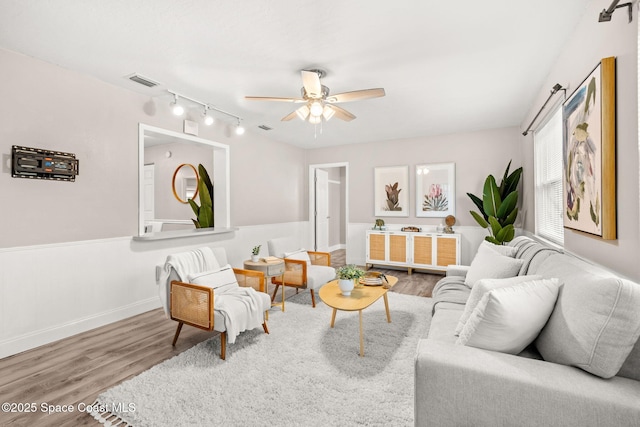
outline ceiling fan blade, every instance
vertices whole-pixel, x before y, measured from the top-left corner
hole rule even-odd
[[[335,117],[344,121],[350,121],[356,118],[356,116],[344,109],[335,105],[331,105],[327,104],[324,107],[332,110],[335,112],[334,117]]]
[[[382,88],[376,88],[372,89],[368,89],[346,92],[328,96],[326,101],[331,103],[344,102],[348,102],[372,98],[385,96],[385,90]]]
[[[314,71],[310,71],[302,70],[301,72],[303,84],[305,90],[308,97],[316,99],[322,98],[322,88],[319,77],[318,73]]]
[[[297,116],[296,111],[295,109],[294,111],[289,114],[281,119],[281,121],[289,121],[296,117]]]
[[[305,102],[306,102],[306,100],[299,98],[277,97],[269,97],[249,96],[245,96],[245,99],[249,100],[266,101],[290,102],[294,103]]]

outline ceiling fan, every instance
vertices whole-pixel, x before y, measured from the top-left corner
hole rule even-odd
[[[329,88],[321,84],[320,79],[327,74],[322,70],[301,70],[303,87],[301,89],[302,98],[245,96],[249,100],[272,101],[299,103],[305,104],[281,119],[283,121],[289,121],[296,117],[314,124],[320,123],[323,119],[327,121],[334,117],[346,121],[350,121],[356,118],[356,116],[335,104],[385,96],[385,92],[383,88],[376,88],[353,91],[330,95]]]

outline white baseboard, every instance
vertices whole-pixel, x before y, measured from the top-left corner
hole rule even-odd
[[[153,297],[132,304],[91,316],[75,320],[65,324],[35,331],[0,342],[0,359],[12,355],[87,331],[149,311],[161,307],[160,301],[158,297]]]
[[[328,251],[331,252],[338,250],[346,249],[346,244],[338,244],[336,245],[330,246]]]

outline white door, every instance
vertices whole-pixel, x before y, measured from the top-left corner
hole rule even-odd
[[[327,170],[315,169],[315,181],[316,185],[315,190],[316,207],[315,224],[315,246],[317,251],[323,251],[325,252],[329,250],[329,207],[328,174]]]
[[[155,173],[155,164],[149,164],[144,166],[144,186],[143,184],[144,192],[144,220],[146,221],[155,220],[155,203],[154,199],[155,185],[154,177]]]

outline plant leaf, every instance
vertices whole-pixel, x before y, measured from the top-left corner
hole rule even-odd
[[[514,223],[518,213],[518,208],[516,207],[509,215],[503,222],[502,220],[502,225],[503,227]]]
[[[474,211],[470,211],[470,213],[472,216],[476,221],[482,228],[486,228],[490,225],[487,222],[481,215]]]
[[[497,237],[502,228],[496,217],[490,215],[489,219],[489,223],[491,227],[491,231],[493,236]]]
[[[469,197],[478,208],[485,220],[489,219],[488,218],[484,211],[483,202],[480,198],[470,193],[466,193]]]
[[[496,213],[500,206],[501,202],[499,190],[495,181],[495,178],[490,174],[485,181],[483,192],[483,205],[485,214],[490,217],[492,216],[496,216]]]
[[[510,160],[506,168],[499,188],[500,192],[501,195],[503,199],[507,193],[505,193],[505,187],[507,182],[507,178],[509,174],[509,170],[511,165],[512,160]]]
[[[500,230],[498,234],[496,235],[496,239],[501,242],[506,242],[510,241],[514,238],[515,234],[515,230],[513,226],[514,225],[508,225]]]
[[[514,191],[507,196],[502,202],[497,213],[497,217],[500,221],[506,219],[509,215],[516,207],[518,199],[518,192]]]
[[[497,239],[492,236],[487,236],[486,235],[485,240],[495,244],[497,245],[501,245],[501,242],[497,240]]]
[[[501,194],[503,198],[509,194],[517,190],[518,185],[523,171],[522,167],[514,170],[512,174],[507,177],[504,188],[504,192]]]

